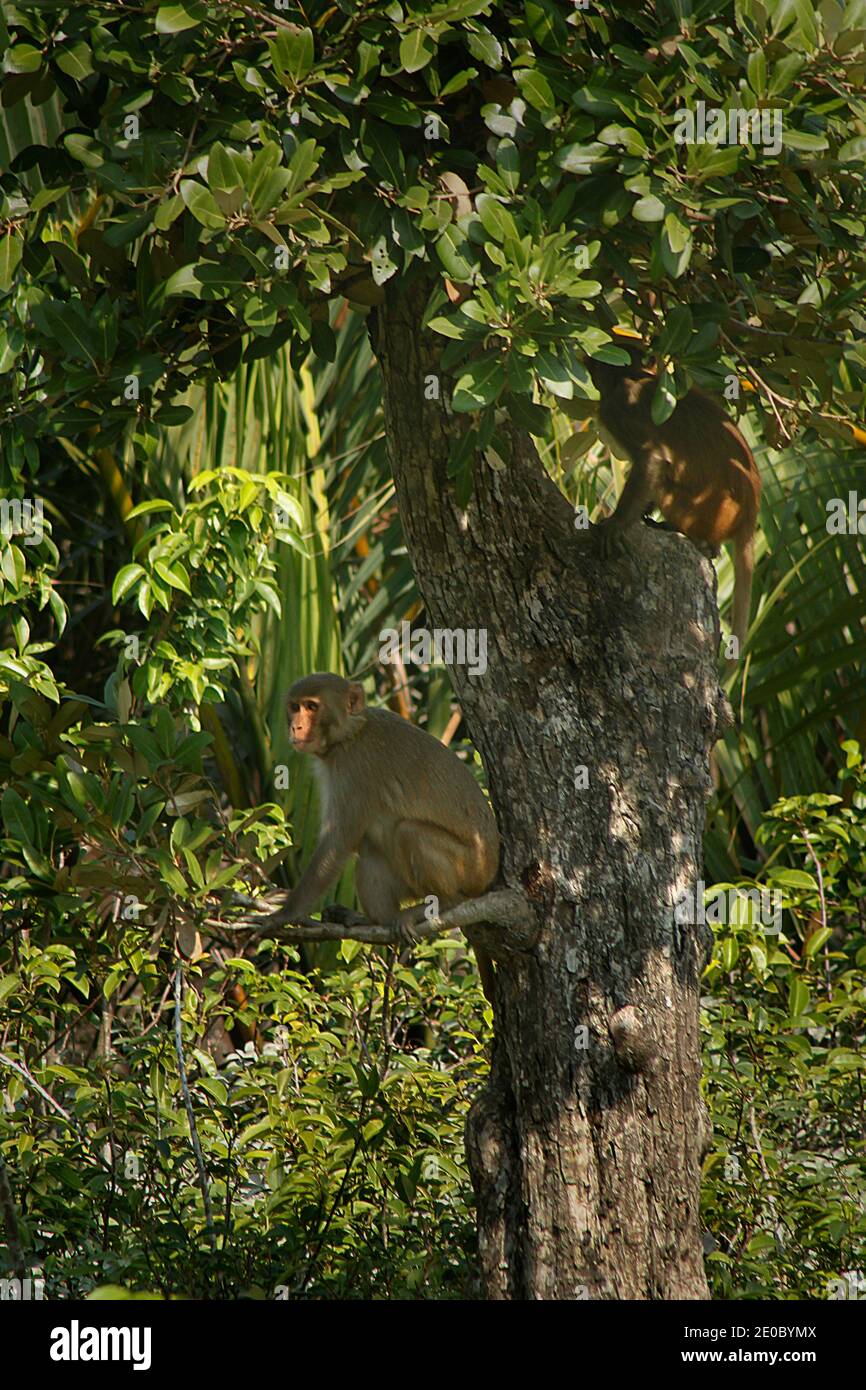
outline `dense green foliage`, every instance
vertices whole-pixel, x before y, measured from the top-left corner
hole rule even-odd
[[[0,993],[7,1111],[0,1132],[20,1211],[22,1242],[54,1297],[105,1284],[203,1296],[472,1297],[472,1197],[462,1157],[462,1119],[485,1068],[480,991],[457,942],[420,947],[412,969],[345,943],[332,970],[300,972],[266,941],[252,958],[217,953],[184,968],[189,982],[182,1013],[192,1110],[209,1180],[212,1221],[206,1215],[182,1095],[172,1024],[171,957],[146,952],[148,931],[101,913],[84,956],[74,914],[59,914],[52,945],[19,936]],[[803,867],[770,869],[760,885],[783,894],[781,932],[769,931],[746,906],[718,927],[704,1000],[708,1099],[716,1142],[705,1163],[704,1208],[714,1289],[723,1297],[836,1297],[847,1273],[860,1269],[866,1237],[862,1050],[866,1018],[866,770],[856,745],[849,746],[844,794],[780,801],[763,825],[766,840]],[[155,761],[146,779],[184,781],[182,743],[167,764],[156,744],[167,728],[164,708],[143,745]],[[105,770],[89,774],[89,841],[117,855],[113,828],[96,807],[96,788],[113,780]],[[281,839],[271,811],[243,835],[246,850],[264,858]],[[172,843],[190,867],[208,824],[177,817]],[[259,1041],[231,1051],[226,1027],[255,1025]],[[64,736],[96,767],[91,728]],[[233,1003],[226,986],[242,982],[247,999]],[[147,836],[138,833],[135,858],[148,861]],[[178,905],[195,897],[189,883],[177,884]],[[87,813],[75,804],[81,837]],[[104,1046],[106,1019],[114,1042]]]
[[[866,1026],[866,764],[856,744],[849,744],[840,794],[781,799],[762,822],[760,837],[771,853],[760,884],[785,904],[777,925],[743,905],[728,924],[715,927],[715,952],[706,976],[704,1007],[706,1086],[716,1144],[705,1165],[704,1218],[712,1237],[711,1278],[718,1296],[760,1298],[859,1297],[866,1237],[866,1129],[864,1125],[864,1030]],[[788,850],[800,867],[784,867]]]
[[[198,988],[187,993],[183,1013],[193,1110],[210,1184],[214,1239],[211,1243],[181,1091],[170,1017],[151,1016],[158,980],[145,967],[139,988],[116,996],[115,1049],[111,1057],[91,1058],[94,1010],[86,1006],[91,977],[67,945],[21,949],[19,971],[4,981],[3,1024],[17,1034],[16,1054],[31,1056],[42,1086],[63,1101],[64,1113],[44,1107],[23,1078],[5,1073],[5,1090],[17,1123],[4,1122],[3,1153],[15,1177],[23,1241],[46,1281],[46,1297],[69,1297],[104,1284],[201,1297],[471,1297],[474,1226],[462,1153],[462,1127],[471,1089],[480,1072],[478,990],[464,967],[438,971],[434,952],[425,947],[416,973],[363,954],[333,973],[311,978],[266,953],[257,963],[229,958],[224,968],[190,972]],[[243,1014],[257,1018],[266,1042],[215,1059],[211,1050],[232,1014],[223,999],[226,974],[243,981],[249,994]],[[77,1042],[51,1061],[67,1028]]]

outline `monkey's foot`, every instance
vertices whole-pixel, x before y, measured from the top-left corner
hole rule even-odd
[[[718,558],[720,553],[720,547],[713,545],[709,542],[693,541],[692,543],[702,556],[712,561]]]
[[[414,946],[422,939],[419,935],[418,928],[426,920],[423,908],[417,906],[410,908],[404,909],[394,921],[389,924],[394,929],[399,940],[404,946]]]
[[[323,920],[345,926],[359,926],[369,924],[369,918],[341,904],[334,903],[324,905],[321,915]]]
[[[624,552],[628,548],[622,525],[613,516],[596,523],[594,528],[597,538],[597,542],[602,558],[606,560]]]

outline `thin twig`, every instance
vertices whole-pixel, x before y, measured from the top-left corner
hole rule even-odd
[[[182,999],[182,966],[178,964],[175,974],[175,1041],[181,1085],[198,1173],[199,1185],[203,1200],[208,1237],[212,1252],[216,1254],[216,1236],[211,1203],[208,1178],[205,1166],[194,1113],[187,1077],[182,1037],[181,1011]]]
[[[821,927],[827,927],[827,911],[822,868],[821,864],[810,838],[802,823],[799,828],[810,855],[815,865],[818,885],[821,920]],[[828,942],[824,942],[825,985],[828,999],[832,999],[832,986]]]
[[[784,1235],[784,1229],[780,1221],[776,1204],[771,1192],[772,1180],[765,1159],[753,1105],[750,1101],[748,1108],[749,1123],[757,1153],[762,1175],[767,1186],[766,1195],[767,1204],[775,1225],[775,1233],[777,1241],[782,1242]]]
[[[78,1129],[72,1117],[54,1098],[47,1090],[39,1084],[25,1066],[14,1061],[6,1053],[0,1053],[0,1062],[19,1074],[26,1082],[30,1086],[73,1128]]]
[[[747,360],[744,369],[758,384],[766,396],[774,415],[780,432],[783,438],[790,441],[793,437],[785,425],[776,402],[788,408],[796,408],[797,403],[776,393],[763,379]],[[724,332],[720,332],[720,336],[723,340],[733,351],[739,355],[739,349]]]
[[[0,1208],[3,1214],[7,1243],[12,1271],[19,1280],[23,1280],[26,1276],[27,1267],[20,1235],[15,1204],[6,1164],[1,1152],[0,1155]]]

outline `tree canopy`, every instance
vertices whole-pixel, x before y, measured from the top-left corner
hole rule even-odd
[[[189,408],[177,402],[190,380],[222,375],[290,340],[297,363],[309,352],[334,356],[326,300],[341,293],[370,304],[390,278],[426,261],[434,275],[428,326],[450,340],[441,365],[457,374],[454,409],[480,413],[453,462],[458,473],[493,426],[493,406],[543,434],[545,401],[594,397],[581,358],[614,353],[597,305],[616,286],[612,312],[644,333],[663,364],[656,409],[663,418],[692,379],[723,386],[728,374],[747,373],[775,438],[797,417],[820,431],[862,417],[866,356],[863,338],[866,0],[717,3],[625,3],[598,9],[540,0],[520,4],[462,0],[410,4],[315,0],[310,4],[6,5],[3,104],[13,141],[0,216],[1,368],[10,386],[1,432],[7,460],[32,459],[37,437],[117,439],[135,421],[136,448],[146,454],[156,425],[180,422]],[[683,143],[683,115],[701,106],[706,139]],[[731,144],[712,112],[745,112]]]

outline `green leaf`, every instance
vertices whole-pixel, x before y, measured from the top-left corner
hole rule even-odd
[[[667,355],[678,355],[685,349],[692,336],[692,318],[690,308],[686,305],[672,305],[668,311],[664,329],[657,341],[657,348],[660,353]]]
[[[225,226],[226,220],[209,190],[195,180],[185,179],[180,182],[180,193],[187,208],[200,224],[211,230],[222,230]]]
[[[796,869],[773,869],[768,876],[773,885],[780,887],[814,892],[818,892],[818,884],[816,879],[811,873]]]
[[[493,403],[497,399],[505,384],[505,371],[503,359],[497,353],[488,353],[474,361],[457,382],[452,398],[452,408],[459,412],[467,412],[479,410]]]
[[[542,112],[550,110],[555,107],[555,99],[550,85],[547,80],[537,68],[515,70],[514,77],[523,98],[534,108]]]
[[[322,147],[318,146],[315,140],[311,138],[299,143],[291,155],[289,162],[290,180],[287,186],[287,193],[291,195],[309,183],[318,166],[322,152]]]
[[[129,591],[146,572],[141,565],[133,563],[125,566],[116,575],[112,589],[112,604],[118,604]]]
[[[69,185],[62,185],[58,187],[45,187],[35,194],[30,203],[30,210],[34,213],[58,200],[69,192]]]
[[[39,49],[30,44],[20,43],[7,48],[4,57],[4,67],[7,72],[18,73],[26,73],[35,72],[40,69],[43,56]]]
[[[631,210],[632,217],[641,222],[657,222],[662,220],[665,215],[664,205],[659,198],[654,195],[648,195],[637,200]]]
[[[400,42],[400,62],[405,72],[413,73],[422,69],[430,62],[436,51],[436,44],[434,39],[426,30],[418,28],[406,33]]]
[[[552,394],[565,399],[572,399],[574,392],[573,382],[570,374],[565,366],[550,352],[546,350],[539,350],[534,360],[535,365],[542,382]]]
[[[207,181],[211,190],[218,190],[228,192],[242,186],[240,176],[231,155],[221,143],[217,141],[211,146],[208,156]]]
[[[651,407],[651,414],[653,422],[657,425],[664,423],[672,414],[676,407],[677,400],[672,383],[672,378],[669,373],[665,373],[659,378],[659,383],[653,396]]]
[[[664,224],[669,244],[674,253],[679,254],[685,248],[690,238],[689,228],[681,221],[675,213],[670,212],[665,216]]]
[[[461,323],[459,318],[447,318],[443,316],[437,316],[430,320],[427,326],[430,330],[450,339],[459,340],[472,336],[472,330],[466,322]]]
[[[612,163],[615,158],[608,147],[599,142],[593,142],[589,144],[571,144],[563,147],[556,153],[555,162],[564,172],[580,175],[587,175]]]
[[[515,240],[520,239],[517,226],[512,215],[496,198],[489,194],[481,193],[476,197],[476,209],[483,226],[490,236],[496,241],[502,243],[511,238]]]
[[[165,884],[179,894],[185,897],[188,891],[186,881],[166,851],[162,850],[157,852],[156,857],[159,867],[162,880]]]
[[[153,225],[158,230],[164,231],[168,229],[184,209],[184,202],[179,193],[162,201],[155,210],[153,218]]]
[[[810,1001],[810,993],[808,987],[802,979],[796,978],[791,981],[789,988],[789,1018],[794,1019],[807,1012]]]
[[[497,170],[506,185],[512,193],[516,191],[520,181],[520,157],[518,147],[513,141],[502,138],[499,142],[496,152],[496,160]]]
[[[268,46],[276,73],[283,85],[290,89],[296,86],[312,69],[315,56],[314,40],[312,31],[305,27],[293,31],[286,28],[280,28],[275,39],[269,42]]]
[[[442,100],[462,90],[478,76],[478,68],[471,67],[458,71],[444,86],[439,94],[439,99]]]
[[[151,498],[137,505],[127,514],[126,519],[127,520],[156,512],[169,511],[174,511],[173,504],[165,498]]]
[[[13,787],[8,787],[4,790],[0,804],[4,823],[11,839],[19,845],[33,843],[35,830],[33,819],[29,810],[19,793]]]
[[[675,214],[667,214],[661,235],[660,246],[661,261],[666,271],[674,278],[678,278],[684,274],[690,261],[692,248],[692,237],[690,229],[682,223]],[[677,242],[675,247],[671,242]]]
[[[163,293],[165,297],[180,296],[187,295],[201,299],[203,286],[201,280],[197,278],[197,273],[198,266],[196,261],[182,267],[168,278],[163,287]]]
[[[803,131],[789,130],[783,130],[782,139],[783,146],[794,149],[808,151],[817,151],[829,149],[829,143],[826,137]]]
[[[92,58],[90,49],[85,42],[78,42],[62,48],[55,53],[54,60],[60,69],[77,82],[81,82],[93,72]]]
[[[459,283],[465,283],[471,280],[474,274],[474,252],[468,240],[455,224],[449,224],[435,244],[438,256],[450,278]]]
[[[382,182],[396,190],[402,189],[406,180],[404,159],[399,140],[394,131],[389,127],[372,121],[368,126],[364,139],[364,149],[370,160],[373,170]]]
[[[206,8],[200,4],[188,3],[165,5],[160,7],[157,12],[156,19],[156,32],[164,34],[174,34],[199,25],[204,17]]]
[[[219,1104],[224,1105],[228,1098],[228,1092],[225,1083],[214,1077],[200,1077],[196,1085]],[[265,1124],[263,1132],[267,1132],[270,1124]]]
[[[759,96],[763,96],[766,90],[767,72],[766,58],[763,50],[757,50],[749,55],[747,62],[747,77],[750,88]]]
[[[370,251],[370,261],[373,280],[378,285],[383,284],[397,272],[399,267],[392,257],[387,237],[383,235],[374,242]]]
[[[805,64],[805,57],[798,53],[789,53],[777,63],[773,65],[768,90],[768,96],[776,95],[791,87],[793,83]]]
[[[154,572],[171,588],[190,594],[191,592],[188,574],[183,565],[178,562],[170,565],[158,560],[154,564]]]
[[[839,148],[837,155],[838,160],[843,163],[863,163],[866,159],[866,136],[857,136],[846,142]]]
[[[819,928],[812,933],[807,940],[804,947],[804,955],[807,957],[812,957],[818,953],[832,935],[832,928],[824,926]]]
[[[16,269],[21,259],[23,251],[23,238],[16,232],[8,232],[0,241],[0,290],[7,291],[11,286]]]
[[[480,28],[476,31],[469,31],[466,36],[468,48],[473,57],[483,62],[489,67],[495,70],[501,69],[503,60],[503,53],[501,43],[491,32],[484,28]]]

